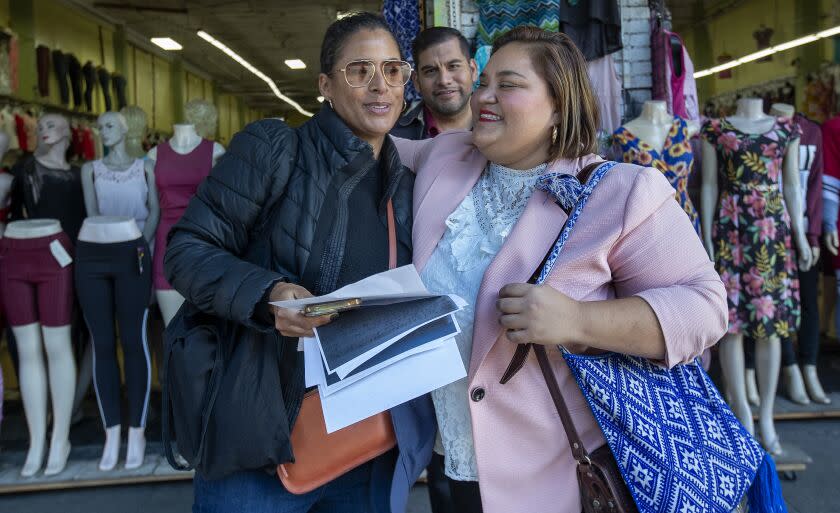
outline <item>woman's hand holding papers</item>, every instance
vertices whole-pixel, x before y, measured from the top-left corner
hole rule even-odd
[[[305,317],[301,311],[282,308],[271,306],[276,329],[285,337],[314,337],[313,329],[326,324],[332,320],[334,316],[327,315],[316,317]],[[273,288],[269,297],[270,302],[307,298],[313,295],[306,289],[298,285],[279,281]]]

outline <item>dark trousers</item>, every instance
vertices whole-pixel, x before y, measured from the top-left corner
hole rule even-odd
[[[427,468],[427,485],[432,513],[458,513],[454,507],[453,507],[449,481],[444,472],[444,457],[434,452],[433,451],[431,460]]]
[[[387,491],[389,486],[380,486],[383,497],[374,497],[372,490],[372,463],[367,463],[308,493],[296,495],[287,491],[276,476],[260,470],[236,473],[218,480],[205,480],[197,473],[194,478],[194,496],[193,513],[366,513],[385,510],[383,504],[388,502]],[[381,504],[374,507],[374,500]]]
[[[120,406],[120,376],[116,353],[115,319],[119,325],[121,346],[123,350],[125,377],[128,399],[130,427],[144,427],[148,410],[151,366],[146,334],[146,327],[151,286],[151,263],[148,246],[142,237],[134,241],[106,244],[78,241],[76,248],[76,274],[77,292],[84,315],[90,330],[94,353],[94,384],[105,427],[111,427],[121,423]]]
[[[483,513],[480,492],[479,483],[475,481],[458,481],[447,477],[449,482],[452,499],[452,505],[455,512],[460,513]]]

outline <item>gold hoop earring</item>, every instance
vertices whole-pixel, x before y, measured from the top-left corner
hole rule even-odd
[[[551,139],[552,144],[555,144],[557,140],[558,136],[558,130],[556,125],[553,126],[553,127]]]

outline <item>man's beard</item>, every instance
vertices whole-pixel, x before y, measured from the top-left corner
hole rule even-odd
[[[460,101],[455,100],[443,103],[437,102],[435,97],[432,98],[432,102],[427,102],[427,106],[434,112],[446,116],[452,116],[461,112],[469,104],[469,96],[465,95],[462,89],[458,88],[458,93],[460,96]]]

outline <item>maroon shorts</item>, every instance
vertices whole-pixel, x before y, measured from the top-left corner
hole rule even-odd
[[[73,248],[68,237],[63,232],[52,236],[27,239],[0,238],[0,301],[4,306],[7,322],[14,327],[40,322],[43,326],[54,327],[69,325],[71,321],[73,298],[73,265],[62,268],[50,250],[50,243],[57,239],[69,255],[73,256]]]

